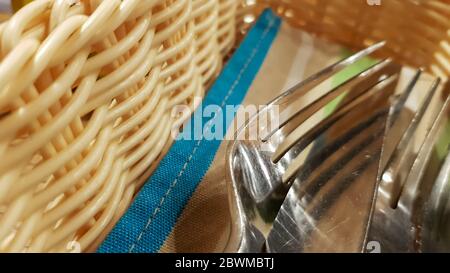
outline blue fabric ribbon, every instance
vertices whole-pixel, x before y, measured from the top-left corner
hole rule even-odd
[[[154,173],[143,187],[128,210],[97,251],[101,253],[121,253],[128,252],[147,253],[158,252],[175,225],[178,218],[210,166],[221,143],[220,139],[207,140],[203,137],[197,138],[191,140],[181,139],[175,142]],[[263,62],[279,29],[281,20],[270,11],[266,10],[257,21],[226,66],[206,96],[203,102],[194,115],[211,105],[218,105],[217,110],[224,113],[226,105],[239,105],[244,98]],[[203,134],[210,133],[216,125],[222,123],[224,129],[229,127],[231,121],[216,113],[210,117],[205,117],[200,114],[204,126]],[[194,130],[194,126],[186,126],[183,130]],[[196,124],[193,116],[188,124]]]

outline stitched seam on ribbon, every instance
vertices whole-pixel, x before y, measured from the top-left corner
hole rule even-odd
[[[199,140],[196,144],[189,157],[185,163],[177,176],[169,188],[161,199],[159,204],[157,208],[153,212],[144,228],[140,233],[134,243],[130,246],[129,253],[131,253],[142,238],[148,229],[153,220],[161,209],[166,199],[170,194],[178,182],[179,178],[183,175],[189,164],[200,146],[202,140]],[[223,107],[240,81],[243,75],[247,70],[250,64],[253,60],[261,45],[263,41],[276,21],[273,17],[265,28],[261,37],[258,41],[256,47],[253,49],[246,62],[240,71],[236,79],[233,83],[229,90],[224,98],[221,103],[221,109]],[[209,120],[205,130],[209,130],[212,122],[214,119]]]

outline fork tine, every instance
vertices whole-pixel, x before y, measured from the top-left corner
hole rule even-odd
[[[440,79],[438,77],[432,84],[422,104],[404,133],[401,138],[393,153],[390,157],[384,170],[381,178],[384,184],[385,182],[390,196],[390,204],[392,208],[395,208],[400,194],[401,189],[407,177],[407,173],[411,169],[414,159],[412,148],[414,136],[417,134],[417,129],[424,116],[426,111],[429,106],[440,83]]]
[[[403,92],[399,95],[397,97],[391,105],[387,119],[386,124],[385,133],[383,139],[382,153],[381,154],[379,169],[379,174],[382,174],[386,166],[389,159],[396,147],[402,135],[413,117],[408,109],[408,112],[404,107],[407,101],[410,97],[420,78],[423,72],[423,69],[418,69],[413,78],[409,82],[407,86]]]
[[[303,161],[300,157],[296,157],[298,158],[293,159],[291,163],[285,172],[282,180],[285,184],[286,183],[292,179],[303,167]],[[388,96],[389,95],[394,91],[397,81],[397,77],[394,76],[386,79],[378,84],[378,85],[374,87],[374,89],[378,89],[378,92],[381,92],[386,89],[390,92],[386,92]],[[341,130],[344,132],[347,130]]]
[[[268,104],[268,107],[275,105],[281,105],[286,103],[283,99],[292,97],[290,96],[294,93],[300,97],[302,97],[308,94],[321,84],[330,78],[338,72],[346,68],[384,46],[385,42],[380,42],[349,57],[322,70],[296,85]],[[286,119],[280,121],[278,128],[270,132],[261,138],[264,143],[275,133],[281,128],[282,128],[293,119],[296,118],[296,124],[299,124],[315,112],[319,108],[339,95],[343,92],[342,86],[343,87],[350,83],[356,84],[353,80],[359,76],[363,75],[375,67],[380,68],[379,65],[383,64],[386,65],[386,62],[390,62],[390,60],[384,60],[372,65],[365,70],[347,80],[335,88],[329,90],[319,98],[309,103],[302,103],[301,107],[297,110],[292,112],[288,111],[289,115]],[[358,82],[362,81],[360,78]],[[290,104],[292,102],[286,101]]]
[[[336,122],[350,112],[363,103],[368,102],[379,91],[375,89],[372,89],[366,93],[365,93],[341,108],[337,112],[316,124],[312,125],[307,132],[300,137],[299,138],[295,137],[290,143],[287,138],[280,146],[276,151],[276,153],[272,158],[272,162],[276,163],[286,154],[288,150],[297,145],[299,149],[302,150],[305,148],[312,142],[321,134],[332,126]]]
[[[305,111],[297,111],[298,115],[293,118],[288,124],[281,129],[283,134],[288,136],[277,149],[272,158],[274,163],[278,162],[286,153],[290,149],[299,141],[307,139],[303,136],[315,136],[316,134],[311,134],[310,130],[321,131],[320,123],[327,124],[331,121],[335,121],[344,114],[352,109],[358,103],[365,93],[369,93],[373,94],[373,87],[383,81],[387,78],[400,72],[400,66],[396,65],[390,60],[386,60],[380,62],[375,65],[370,67],[359,73],[355,76],[336,87],[310,105],[306,107]],[[351,89],[347,93],[347,98],[341,103],[342,105],[338,111],[327,117],[322,114],[318,108],[325,105],[345,91]],[[304,122],[309,119],[313,120],[313,122]],[[305,126],[310,128],[305,130]],[[321,115],[316,118],[317,115]]]
[[[392,127],[395,122],[400,114],[401,110],[403,110],[406,103],[418,81],[423,72],[423,70],[422,69],[418,69],[416,73],[412,79],[410,81],[404,92],[401,94],[396,102],[390,110],[389,116],[388,119],[388,125],[387,123],[388,128]]]

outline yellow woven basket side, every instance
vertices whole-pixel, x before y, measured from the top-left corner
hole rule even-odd
[[[0,25],[0,144],[0,158],[9,160],[0,160],[0,252],[58,252],[94,250],[129,205],[134,195],[171,141],[171,133],[186,119],[187,115],[172,116],[172,110],[175,105],[186,104],[192,109],[196,107],[195,97],[203,97],[205,89],[222,68],[222,58],[234,44],[236,0],[64,0],[35,0],[16,12],[11,18]]]

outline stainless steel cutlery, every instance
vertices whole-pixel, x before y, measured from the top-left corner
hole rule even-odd
[[[234,141],[229,145],[227,160],[233,229],[226,251],[247,252],[359,252],[367,250],[367,244],[379,244],[381,251],[414,250],[405,240],[405,248],[397,242],[398,233],[415,225],[409,216],[420,214],[426,234],[421,241],[424,247],[434,243],[441,234],[443,227],[450,221],[445,218],[449,204],[448,172],[449,168],[445,135],[449,116],[448,101],[444,99],[446,90],[438,79],[425,86],[420,80],[423,73],[419,70],[403,90],[399,90],[398,84],[403,68],[389,59],[375,61],[355,74],[347,73],[344,80],[336,84],[333,78],[383,46],[381,42],[359,52],[317,73],[276,98],[236,132]],[[408,106],[413,94],[423,93],[421,106],[414,109]],[[417,198],[422,198],[421,210],[416,213],[413,208]],[[427,196],[416,193],[424,188],[424,176],[427,180]],[[438,144],[442,157],[434,160],[433,156]],[[409,212],[399,212],[405,204]],[[397,224],[397,216],[404,220],[401,224]],[[432,195],[435,202],[427,202]],[[397,225],[397,229],[391,229],[391,225]],[[408,239],[415,238],[412,232]],[[330,109],[330,102],[336,107]],[[250,132],[259,132],[256,136]]]

